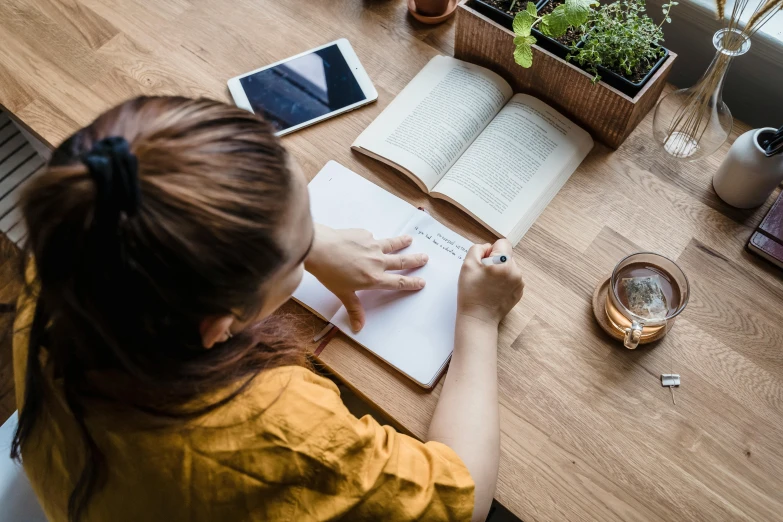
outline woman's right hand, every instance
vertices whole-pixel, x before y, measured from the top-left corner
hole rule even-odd
[[[500,322],[519,301],[523,295],[524,283],[521,270],[513,260],[513,248],[508,240],[501,239],[492,244],[474,245],[468,252],[463,263],[459,279],[458,304],[458,316],[473,318],[496,327]],[[482,258],[503,254],[508,255],[507,263],[486,266],[481,263]]]

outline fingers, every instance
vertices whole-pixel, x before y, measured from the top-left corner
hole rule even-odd
[[[383,239],[378,241],[383,253],[386,254],[404,249],[412,244],[413,238],[409,235],[403,235],[398,237]]]
[[[425,265],[429,259],[426,254],[409,254],[407,255],[388,255],[384,256],[385,265],[384,270],[390,270],[394,271],[418,268]]]
[[[485,258],[496,255],[506,255],[513,258],[513,247],[507,239],[501,238],[493,244],[486,243],[484,244],[474,244],[469,250],[465,258],[464,263],[466,265],[476,265],[480,264],[482,259]]]
[[[359,332],[364,325],[365,319],[364,309],[359,299],[354,292],[350,292],[350,293],[339,296],[339,298],[345,307],[348,314],[351,327],[354,332]]]
[[[492,246],[490,255],[497,255],[504,254],[509,256],[513,255],[513,247],[509,241],[505,238],[501,238],[495,242]]]
[[[426,284],[424,279],[418,277],[414,277],[385,273],[374,287],[375,289],[394,290],[414,291],[422,289]]]
[[[491,254],[492,245],[487,243],[485,244],[474,244],[469,250],[465,258],[465,262],[480,263],[482,258],[483,258]]]

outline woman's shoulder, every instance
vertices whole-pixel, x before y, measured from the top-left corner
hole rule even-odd
[[[25,282],[17,299],[16,312],[13,325],[12,344],[13,363],[17,408],[21,410],[26,382],[27,351],[30,337],[30,330],[34,317],[36,306],[35,295],[40,291],[36,281],[34,264],[30,261],[26,264],[25,275]]]
[[[302,386],[306,387],[313,386],[319,387],[333,391],[339,394],[337,386],[330,380],[319,375],[308,367],[291,365],[292,366],[282,366],[266,370],[258,374],[254,379],[254,387],[261,388],[274,387],[282,383],[292,384],[295,386]]]
[[[284,366],[264,371],[253,377],[244,390],[225,405],[198,422],[202,426],[214,427],[221,426],[235,426],[240,423],[268,425],[282,425],[291,430],[309,430],[318,419],[344,413],[345,409],[337,387],[332,381],[303,366]]]
[[[282,366],[261,372],[252,379],[245,395],[262,397],[268,395],[274,395],[276,401],[300,400],[305,397],[309,398],[326,397],[331,400],[338,399],[340,395],[338,387],[329,379],[319,375],[309,368],[302,366]]]

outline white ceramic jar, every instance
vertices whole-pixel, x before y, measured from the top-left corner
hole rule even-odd
[[[762,128],[749,131],[741,135],[730,148],[729,152],[713,178],[713,187],[720,198],[731,206],[744,209],[757,207],[763,204],[772,192],[783,180],[783,153],[767,158],[758,140],[770,137],[777,130],[773,128]]]

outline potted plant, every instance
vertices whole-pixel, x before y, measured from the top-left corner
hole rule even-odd
[[[544,47],[549,37],[557,38],[587,30],[592,11],[598,8],[595,0],[549,0],[555,3],[548,7],[546,3],[520,5],[509,1],[503,5],[507,12],[493,17],[480,6],[489,0],[470,0],[458,5],[454,45],[454,57],[486,67],[498,73],[507,80],[515,92],[522,92],[538,98],[555,108],[592,134],[594,138],[613,148],[618,148],[655,104],[663,89],[676,57],[674,52],[657,68],[636,95],[630,96],[603,82],[594,82],[595,74],[587,72],[574,61],[569,61]],[[573,18],[581,13],[581,24]],[[508,12],[516,10],[513,18]],[[536,36],[536,29],[543,34]]]
[[[598,4],[598,0],[563,0],[557,5],[549,3],[556,0],[547,0],[538,8],[531,2],[526,3],[526,9],[517,13],[513,21],[512,26],[515,36],[514,42],[515,46],[514,57],[517,63],[523,67],[528,68],[532,65],[532,45],[538,43],[540,47],[545,48],[557,56],[563,58],[569,49],[556,40],[566,36],[569,32],[574,33],[587,22],[591,8]],[[540,27],[540,32],[536,31],[536,27]]]
[[[476,10],[509,30],[513,30],[513,22],[517,14],[528,9],[528,0],[474,0],[471,4]],[[563,45],[555,39],[547,39],[537,28],[532,28],[532,35],[539,46],[564,59],[570,51],[570,47]],[[537,0],[531,12],[535,16],[537,7],[541,9],[541,14],[548,14],[558,5],[562,4],[566,0]]]
[[[537,45],[545,49],[562,58],[566,58],[572,51],[572,47],[580,42],[584,34],[584,25],[567,26],[564,34],[556,36],[547,36],[534,29],[532,33],[538,37],[539,33],[542,37],[538,39]],[[552,13],[560,6],[565,4],[566,0],[545,0],[537,6],[538,15],[543,17]]]
[[[515,33],[515,61],[525,68],[532,66],[532,44],[537,44],[558,56],[577,63],[585,70],[593,74],[593,83],[602,79],[611,86],[632,97],[638,93],[644,84],[669,56],[669,51],[658,44],[663,40],[662,24],[671,21],[670,12],[676,1],[663,5],[663,20],[657,25],[645,14],[645,0],[620,0],[592,9],[598,3],[588,0],[547,0],[536,9],[530,4],[528,10],[516,13],[512,26]],[[540,21],[541,33],[532,31]]]
[[[527,0],[474,0],[470,3],[472,8],[504,27],[511,30],[514,18],[519,12],[527,10]],[[537,4],[543,5],[548,0],[536,0]]]
[[[669,56],[669,51],[658,44],[663,40],[662,24],[671,22],[670,14],[672,7],[678,4],[675,0],[663,5],[663,20],[658,25],[645,13],[645,0],[618,0],[610,4],[605,4],[589,13],[587,22],[582,28],[584,39],[572,46],[573,52],[566,58],[576,63],[593,75],[593,82],[601,80],[630,96],[635,96],[646,82],[658,69]]]

